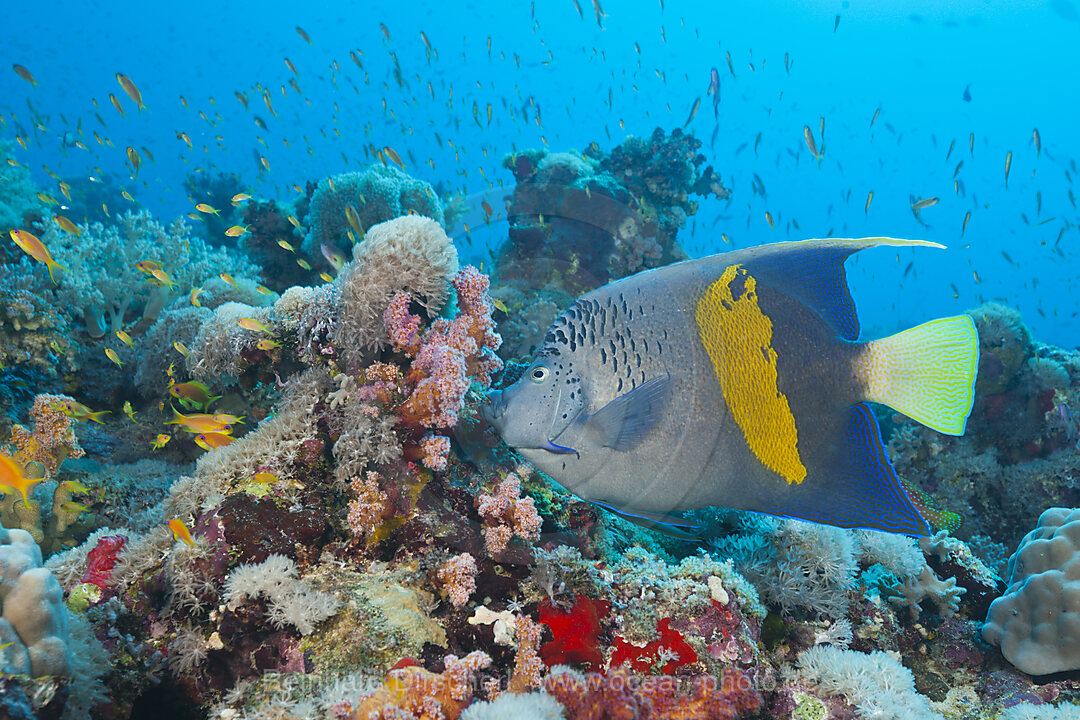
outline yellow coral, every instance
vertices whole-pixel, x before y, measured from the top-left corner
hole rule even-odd
[[[77,458],[85,455],[84,450],[80,447],[72,426],[74,421],[63,410],[63,402],[73,399],[63,395],[38,394],[31,409],[32,430],[22,425],[13,425],[11,441],[14,459],[25,467],[33,462],[41,465],[41,478],[46,479],[53,477],[62,463],[69,458]]]

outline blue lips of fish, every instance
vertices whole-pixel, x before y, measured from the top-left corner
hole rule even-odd
[[[929,528],[892,469],[868,401],[880,402],[942,433],[962,435],[972,405],[979,345],[972,321],[966,316],[943,318],[877,341],[859,341],[859,322],[846,284],[843,263],[854,252],[877,245],[942,247],[930,242],[884,238],[863,238],[778,243],[684,262],[628,277],[582,296],[552,325],[531,366],[515,384],[492,394],[482,413],[506,443],[546,474],[583,498],[631,515],[647,516],[713,506],[749,510],[846,527],[925,535]]]

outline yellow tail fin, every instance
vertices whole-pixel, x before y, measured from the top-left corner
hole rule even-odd
[[[962,315],[931,321],[889,337],[867,343],[856,363],[857,372],[864,385],[864,399],[884,404],[939,432],[951,435],[963,435],[972,405],[979,355],[977,331],[970,317]]]

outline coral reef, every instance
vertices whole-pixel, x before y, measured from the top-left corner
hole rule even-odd
[[[69,269],[58,277],[59,285],[56,291],[59,302],[81,317],[88,333],[94,338],[125,328],[140,317],[153,321],[175,293],[185,294],[204,281],[223,272],[249,277],[257,275],[257,270],[241,256],[223,249],[213,250],[203,241],[190,235],[186,223],[179,219],[167,229],[155,221],[147,211],[133,213],[129,211],[117,217],[117,224],[106,227],[99,223],[81,226],[81,234],[77,236],[63,231],[57,226],[51,225],[42,238],[56,259]],[[166,274],[172,286],[137,267],[137,262],[155,262]]]
[[[310,258],[318,258],[322,264],[328,265],[329,261],[324,258],[324,247],[345,253],[375,225],[412,213],[432,219],[441,225],[443,221],[442,203],[429,183],[415,179],[392,165],[370,165],[364,172],[345,173],[321,180],[311,198],[308,219],[308,231],[304,238],[302,248]]]
[[[702,142],[675,129],[669,137],[659,127],[648,140],[631,137],[607,155],[594,143],[583,153],[549,153],[543,150],[521,152],[506,156],[502,164],[513,172],[517,184],[507,212],[510,220],[509,240],[500,248],[494,285],[518,284],[536,291],[553,284],[573,297],[612,280],[646,269],[686,258],[676,239],[677,232],[698,209],[690,194],[724,198],[729,194],[711,168],[699,169],[706,159],[697,152]]]

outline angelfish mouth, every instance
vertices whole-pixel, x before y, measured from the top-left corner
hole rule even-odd
[[[505,414],[507,408],[507,404],[503,397],[502,391],[493,391],[488,394],[488,402],[480,407],[480,413],[482,418],[491,425],[495,425],[497,421]]]

